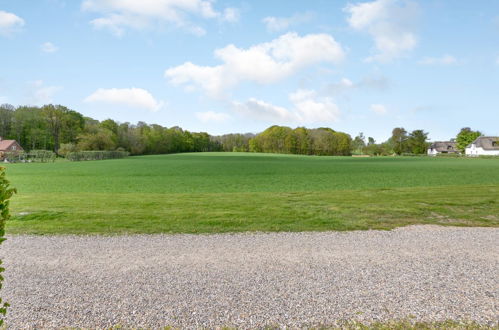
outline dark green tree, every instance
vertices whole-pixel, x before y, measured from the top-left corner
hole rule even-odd
[[[357,136],[356,136],[354,140],[352,142],[352,146],[353,152],[360,154],[364,153],[363,152],[363,150],[366,146],[365,137],[363,133],[362,132]]]
[[[426,154],[428,149],[428,133],[427,133],[422,130],[415,130],[410,133],[408,140],[408,145],[412,154]]]
[[[403,153],[408,151],[408,138],[407,131],[403,128],[394,128],[392,132],[392,136],[390,140],[391,144],[392,144],[394,153],[398,154],[396,155],[400,155]]]

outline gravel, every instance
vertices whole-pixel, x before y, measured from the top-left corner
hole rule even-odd
[[[390,320],[410,317],[419,321],[467,320],[495,326],[499,319],[499,228],[466,228],[427,226],[412,226],[389,231],[326,232],[318,233],[259,233],[196,235],[73,236],[12,236],[2,245],[0,254],[7,269],[2,296],[11,303],[6,322],[10,328],[41,328],[80,327],[99,328],[121,325],[127,327],[207,327],[234,326],[244,328],[268,326],[300,327],[337,324],[340,320],[355,320],[363,322]]]

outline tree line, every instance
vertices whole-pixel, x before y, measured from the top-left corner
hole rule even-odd
[[[51,150],[61,156],[83,151],[121,151],[136,155],[218,151],[235,152],[256,152],[313,155],[349,155],[353,154],[382,155],[425,154],[429,146],[428,133],[423,130],[406,131],[403,127],[394,128],[391,136],[387,141],[378,143],[371,137],[366,137],[360,132],[354,139],[348,134],[325,127],[311,129],[303,127],[292,128],[284,126],[272,126],[258,134],[229,134],[218,136],[212,136],[205,132],[190,132],[179,127],[164,127],[160,125],[141,122],[134,124],[128,122],[120,123],[110,119],[100,121],[87,117],[62,105],[24,106],[15,107],[8,104],[0,105],[0,136],[5,139],[16,139],[26,151],[35,150]],[[464,148],[482,133],[464,127],[455,138],[460,150],[464,151]]]
[[[165,127],[155,124],[149,125],[143,122],[132,124],[127,122],[119,123],[111,119],[100,121],[87,117],[64,106],[58,105],[46,105],[41,107],[31,106],[21,106],[16,108],[11,105],[0,105],[0,136],[4,139],[15,139],[26,151],[35,150],[52,150],[59,155],[64,156],[70,152],[83,151],[127,151],[134,155],[174,153],[204,151],[219,151],[223,150],[220,142],[214,139],[207,133],[190,132],[179,127]]]
[[[426,154],[430,144],[428,141],[428,133],[423,130],[414,130],[410,133],[401,127],[393,128],[391,137],[386,142],[378,143],[371,137],[366,139],[362,133],[355,137],[352,143],[352,152],[356,154],[363,154],[376,156],[391,155],[419,155]],[[452,138],[451,141],[456,143],[456,150],[464,155],[466,147],[482,134],[480,131],[475,131],[468,127],[464,127],[459,131],[455,138]]]

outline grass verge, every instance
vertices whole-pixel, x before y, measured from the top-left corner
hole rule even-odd
[[[145,193],[131,194],[109,193],[27,193],[16,196],[12,205],[12,219],[7,222],[8,234],[94,234],[213,233],[255,231],[308,231],[388,229],[415,224],[431,224],[461,226],[499,226],[499,185],[481,186],[414,187],[408,188],[298,192],[195,193]]]

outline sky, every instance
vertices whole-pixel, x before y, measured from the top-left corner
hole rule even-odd
[[[470,127],[489,135],[499,135],[499,0],[458,1],[452,0],[385,0],[363,1],[323,0],[298,1],[284,0],[248,1],[228,0],[0,0],[0,103],[27,105],[62,104],[87,116],[101,120],[111,118],[122,123],[142,121],[214,134],[260,132],[272,125],[328,127],[356,136],[360,131],[381,143],[389,137],[394,127],[403,127],[407,130],[424,129],[432,140],[446,140],[454,137],[462,127]]]

